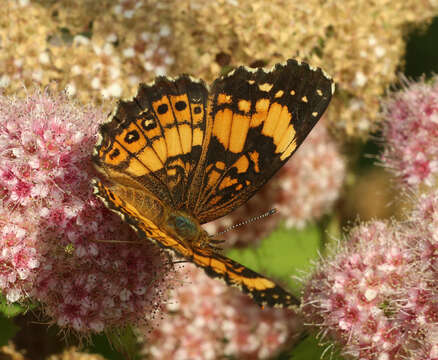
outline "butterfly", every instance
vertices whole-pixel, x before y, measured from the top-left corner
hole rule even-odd
[[[160,76],[151,85],[140,84],[137,94],[130,100],[120,101],[107,122],[101,125],[99,139],[94,149],[93,160],[96,168],[103,176],[93,182],[95,194],[112,210],[117,213],[134,228],[142,239],[148,239],[175,255],[200,266],[209,276],[224,280],[227,284],[238,287],[262,306],[293,308],[300,303],[295,297],[273,281],[217,252],[216,241],[200,225],[226,215],[247,201],[281,168],[297,149],[327,108],[334,90],[334,82],[320,69],[291,59],[284,63],[276,65],[270,70],[241,67],[215,80],[209,88],[204,82],[184,74],[174,79]]]

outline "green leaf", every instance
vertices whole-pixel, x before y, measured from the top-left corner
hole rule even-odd
[[[282,281],[296,294],[300,293],[301,285],[293,276],[297,276],[301,277],[303,273],[308,273],[312,268],[311,261],[317,259],[319,249],[321,245],[321,234],[317,226],[309,226],[303,230],[289,229],[282,227],[278,229],[265,239],[261,243],[257,248],[233,249],[226,253],[229,257],[262,274]]]
[[[92,344],[89,348],[89,353],[97,353],[105,357],[105,359],[112,360],[125,360],[127,359],[132,360],[139,359],[138,352],[139,345],[138,344],[137,337],[131,327],[127,327],[127,328],[115,330],[111,332],[107,332],[106,334],[101,334],[93,336],[92,340]]]
[[[339,355],[339,351],[335,347],[329,348],[329,344],[324,345],[320,345],[318,340],[312,335],[309,335],[295,347],[290,351],[289,355],[288,360],[317,360],[326,358],[332,360],[343,360],[344,358]]]
[[[23,306],[19,304],[15,303],[9,303],[4,296],[0,294],[0,315],[2,315],[8,318],[14,317],[28,310],[29,306]]]
[[[11,319],[9,319],[4,316],[0,316],[0,346],[4,346],[8,344],[8,341],[12,339],[15,335],[19,329],[20,328],[16,326]]]

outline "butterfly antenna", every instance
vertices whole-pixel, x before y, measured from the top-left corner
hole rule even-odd
[[[224,230],[220,232],[210,236],[211,237],[216,237],[221,235],[229,231],[237,228],[251,223],[259,220],[268,216],[272,215],[278,211],[274,208],[262,214],[245,220],[237,224],[231,226]]]

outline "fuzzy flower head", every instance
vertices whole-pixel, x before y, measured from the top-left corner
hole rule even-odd
[[[391,169],[405,186],[413,188],[432,187],[437,185],[438,180],[438,79],[437,76],[429,85],[423,81],[416,83],[411,83],[404,89],[391,95],[383,104],[384,108],[383,115],[386,119],[383,129],[383,135],[385,142],[385,149],[381,159],[382,163]]]
[[[411,224],[417,234],[422,234],[421,239],[425,240],[423,246],[426,253],[432,256],[436,256],[436,263],[432,264],[438,274],[438,190],[434,190],[428,193],[420,195],[415,205],[412,215]]]
[[[178,275],[181,285],[175,287],[163,312],[164,316],[157,323],[153,331],[145,336],[144,352],[149,355],[151,359],[188,360],[212,360],[225,358],[248,359],[266,359],[271,358],[292,343],[301,330],[300,322],[295,314],[288,310],[266,308],[262,309],[247,296],[217,280],[209,278],[203,271],[190,264],[185,266]]]
[[[410,236],[413,242],[413,249],[418,260],[415,272],[421,275],[422,285],[409,291],[409,296],[404,308],[405,316],[411,322],[420,325],[422,330],[420,339],[418,348],[414,352],[414,359],[438,359],[438,243],[438,190],[434,189],[426,194],[419,195],[416,200],[414,209],[409,215],[407,225],[410,231]]]
[[[21,301],[28,297],[42,303],[46,311],[60,326],[70,328],[80,332],[101,331],[106,328],[123,325],[137,320],[138,313],[154,311],[156,301],[167,273],[167,267],[163,265],[163,257],[157,249],[147,242],[141,242],[130,227],[122,223],[118,216],[107,210],[93,194],[89,182],[95,173],[90,160],[98,125],[103,119],[100,111],[90,108],[82,108],[67,102],[65,98],[36,93],[23,100],[0,96],[0,186],[2,197],[0,204],[0,289],[10,301]]]
[[[231,214],[205,226],[209,233],[213,234],[253,217],[259,216],[264,211],[275,208],[278,212],[273,215],[258,220],[244,227],[244,231],[234,230],[221,235],[227,242],[227,247],[234,244],[243,245],[251,244],[269,234],[283,220],[286,226],[302,228],[309,222],[316,220],[329,211],[339,196],[345,175],[345,161],[335,143],[330,137],[326,128],[323,124],[318,124],[312,131],[301,146],[293,156],[267,184],[250,200]]]
[[[397,360],[406,359],[430,359],[434,357],[421,357],[420,353],[434,353],[437,345],[436,339],[427,335],[437,332],[438,303],[436,299],[437,289],[431,280],[431,274],[424,271],[428,264],[418,256],[417,241],[407,229],[403,229],[399,224],[391,225],[376,221],[353,228],[345,246],[322,263],[311,277],[305,288],[302,308],[306,322],[319,329],[323,335],[330,338],[342,347],[342,353],[349,358]]]

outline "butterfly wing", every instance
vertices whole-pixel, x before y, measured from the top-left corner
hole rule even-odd
[[[94,186],[96,195],[102,199],[109,209],[117,213],[135,229],[141,238],[146,238],[175,255],[182,257],[200,267],[211,277],[222,279],[228,284],[239,288],[253,298],[255,302],[263,306],[290,308],[296,309],[299,303],[296,298],[271,280],[220,254],[207,247],[186,246],[183,242],[163,231],[162,227],[158,225],[166,210],[159,201],[151,197],[146,193],[140,190],[128,187],[121,187],[117,185],[107,186],[96,180]]]
[[[120,186],[117,184],[111,185],[107,185],[98,180],[93,180],[94,194],[100,198],[109,209],[116,213],[125,221],[132,226],[134,230],[138,233],[140,238],[149,240],[163,248],[170,251],[174,254],[187,258],[192,256],[193,251],[181,242],[162,231],[159,225],[166,209],[160,201],[142,190],[127,186]]]
[[[191,185],[189,198],[190,210],[201,223],[209,222],[227,214],[244,203],[280,169],[296,150],[322,115],[329,103],[334,89],[333,82],[321,69],[312,69],[309,65],[289,59],[285,64],[278,64],[270,71],[259,69],[253,71],[244,67],[240,67],[227,76],[217,79],[212,85],[209,101],[209,116],[207,120],[207,132],[201,162],[202,166],[198,167],[195,177]]]
[[[192,260],[196,265],[202,268],[210,277],[222,279],[229,285],[237,287],[253,298],[255,302],[261,306],[279,307],[286,308],[297,309],[299,303],[298,299],[271,280],[219,253],[213,251],[208,248],[194,248]]]
[[[203,83],[186,75],[183,75],[174,80],[159,76],[152,85],[141,84],[136,96],[130,101],[121,101],[107,123],[103,124],[100,130],[101,138],[96,146],[93,158],[96,166],[111,182],[142,189],[156,195],[164,203],[176,209],[184,205],[187,192],[201,155],[206,123],[208,90]]]

